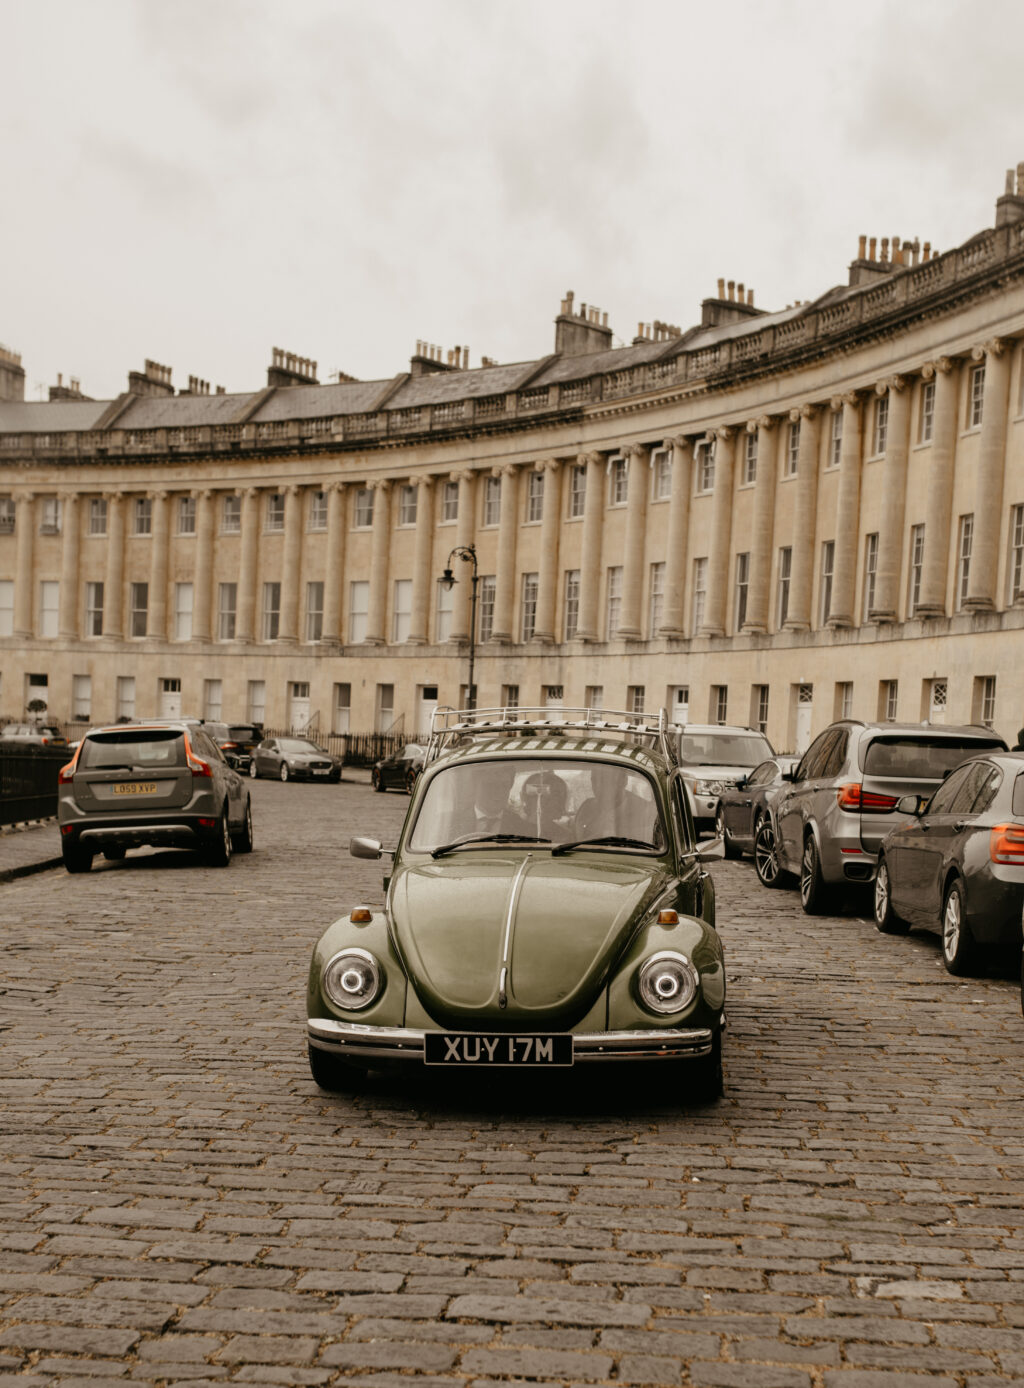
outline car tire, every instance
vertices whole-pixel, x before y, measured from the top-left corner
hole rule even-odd
[[[246,796],[245,809],[243,820],[243,827],[232,836],[233,851],[237,853],[248,853],[252,851],[253,845],[253,827],[250,797]]]
[[[686,1062],[689,1082],[686,1089],[687,1101],[697,1104],[707,1104],[715,1102],[724,1095],[724,1078],[722,1060],[722,1034],[719,1030],[714,1033],[711,1052],[708,1056]]]
[[[944,899],[941,926],[941,941],[943,962],[949,973],[955,976],[970,975],[977,959],[978,948],[965,919],[965,896],[962,882],[955,878],[949,885]]]
[[[761,884],[770,889],[778,889],[784,885],[784,874],[780,865],[776,840],[773,828],[769,821],[763,820],[759,828],[754,843],[754,856],[755,872]]]
[[[287,762],[283,761],[282,762],[279,769],[279,778],[282,783],[288,782],[290,775],[290,770]]]
[[[405,778],[405,787],[408,793],[412,795],[420,773],[418,769],[414,768],[410,768],[407,772]]]
[[[880,855],[876,871],[873,896],[873,911],[876,928],[880,933],[891,935],[904,935],[910,930],[909,922],[898,916],[893,909],[891,899],[891,882],[887,861]]]
[[[104,850],[104,858],[109,861],[124,861],[126,854],[126,849],[123,847],[115,847]]]
[[[213,837],[206,847],[205,857],[208,864],[215,867],[228,867],[232,854],[232,837],[230,831],[227,803],[225,804]]]
[[[800,880],[800,895],[802,908],[806,914],[815,915],[825,913],[829,904],[829,891],[821,872],[820,857],[814,835],[808,832],[805,839],[801,861]]]
[[[318,1049],[307,1043],[309,1065],[312,1078],[319,1088],[330,1093],[348,1093],[360,1088],[365,1079],[365,1071]]]
[[[378,769],[374,768],[371,773],[371,784],[375,792],[384,792],[386,788],[383,782],[383,779]]]
[[[258,771],[255,759],[250,762],[249,769],[249,775],[251,779],[258,779]]]
[[[725,823],[723,810],[720,802],[716,809],[714,824],[715,836],[721,839],[723,846],[723,854],[726,859],[734,859],[740,857],[740,851],[732,841]]]
[[[77,844],[70,844],[65,841],[62,845],[62,857],[65,868],[70,873],[74,874],[90,872],[94,854]]]

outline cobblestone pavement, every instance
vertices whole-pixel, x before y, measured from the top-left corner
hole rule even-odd
[[[257,852],[217,871],[175,854],[133,855],[77,878],[52,870],[0,886],[3,957],[0,1175],[0,1385],[223,1384],[487,1385],[493,1381],[697,1385],[744,1388],[970,1388],[1024,1381],[1024,1033],[1012,968],[969,982],[945,975],[934,937],[882,938],[857,914],[814,920],[801,916],[794,894],[761,890],[748,862],[715,867],[731,988],[726,1099],[703,1110],[679,1102],[682,1076],[549,1075],[544,1086],[388,1080],[351,1099],[324,1095],[309,1080],[304,1047],[304,981],[310,945],[334,914],[380,894],[380,865],[350,859],[344,849],[353,830],[394,834],[408,801],[358,785],[304,786],[254,783]]]

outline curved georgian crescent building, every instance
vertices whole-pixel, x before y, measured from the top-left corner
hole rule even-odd
[[[1024,186],[998,199],[995,226],[943,255],[911,243],[863,241],[846,285],[780,312],[761,312],[741,286],[720,284],[696,328],[643,327],[631,346],[614,349],[605,316],[566,297],[556,322],[555,353],[532,362],[468,368],[468,351],[419,348],[409,371],[387,381],[315,383],[315,364],[275,350],[266,388],[247,395],[210,394],[202,381],[175,395],[168,369],[150,362],[116,401],[92,401],[61,385],[46,404],[24,402],[19,358],[0,354],[0,713],[19,717],[33,696],[46,699],[51,715],[99,720],[177,712],[339,731],[422,726],[427,706],[465,697],[472,566],[454,559],[455,589],[438,582],[455,546],[474,546],[477,560],[476,675],[479,703],[669,705],[678,718],[760,724],[778,747],[796,747],[837,715],[992,722],[1006,736],[1024,722]]]

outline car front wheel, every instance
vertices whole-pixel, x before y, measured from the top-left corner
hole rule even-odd
[[[255,779],[258,777],[258,772],[255,760],[251,760],[249,768],[249,774],[250,778]]]
[[[279,778],[281,782],[286,782],[289,780],[290,772],[287,762],[282,762],[279,771]]]
[[[371,784],[375,792],[384,792],[386,788],[383,781],[382,775],[378,769],[374,768],[371,773]]]
[[[942,919],[942,953],[945,966],[949,973],[959,976],[970,973],[977,957],[977,947],[966,921],[964,887],[958,879],[950,884],[944,903]]]
[[[311,1074],[314,1081],[321,1089],[333,1093],[347,1093],[359,1088],[365,1079],[365,1071],[351,1065],[308,1044],[308,1057]]]
[[[801,863],[800,886],[801,905],[806,914],[820,914],[826,911],[828,904],[828,890],[821,871],[820,856],[813,835],[808,833],[805,842]]]
[[[716,810],[714,825],[715,836],[722,840],[724,857],[728,859],[732,859],[740,857],[740,851],[732,841],[725,823],[723,807],[719,804]]]
[[[62,856],[64,865],[67,871],[74,874],[88,872],[92,866],[93,854],[79,845],[65,842],[62,845]]]
[[[685,1091],[687,1101],[699,1104],[713,1103],[724,1095],[724,1078],[722,1060],[722,1041],[721,1030],[714,1032],[711,1053],[705,1057],[685,1062],[687,1068],[686,1073],[688,1082]]]
[[[754,860],[757,877],[763,886],[773,889],[783,886],[783,875],[780,865],[776,838],[770,822],[763,820],[756,834],[754,846]]]
[[[909,923],[897,915],[893,909],[891,898],[891,882],[887,862],[884,856],[879,858],[874,887],[874,916],[876,927],[881,934],[902,935],[909,931]]]

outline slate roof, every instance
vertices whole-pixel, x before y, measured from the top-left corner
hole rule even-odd
[[[14,433],[33,433],[87,430],[93,427],[95,421],[108,409],[109,401],[78,401],[63,400],[50,402],[22,402],[0,401],[0,431]]]

